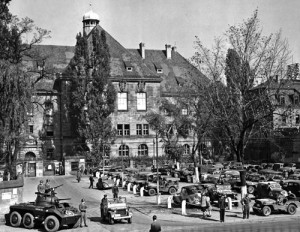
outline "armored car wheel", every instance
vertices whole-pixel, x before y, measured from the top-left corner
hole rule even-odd
[[[177,191],[175,187],[170,187],[168,191],[170,195],[175,195]]]
[[[25,228],[30,229],[32,229],[34,226],[34,218],[32,214],[30,213],[26,213],[23,217],[22,221]]]
[[[264,206],[262,210],[262,214],[265,216],[269,216],[271,213],[271,208],[268,206]]]
[[[16,211],[13,211],[10,215],[10,222],[11,226],[15,227],[19,227],[21,224],[22,218],[20,214]]]
[[[46,218],[44,223],[44,227],[47,232],[54,232],[58,230],[60,226],[59,219],[58,221],[57,217],[51,215]]]
[[[152,196],[156,195],[156,190],[154,189],[149,189],[148,194],[150,195],[148,196]]]
[[[294,215],[296,213],[297,209],[295,205],[291,204],[290,204],[287,209],[287,211],[290,215]]]

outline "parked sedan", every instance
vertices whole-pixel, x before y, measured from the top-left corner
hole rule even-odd
[[[300,197],[300,180],[283,180],[281,183],[283,189],[287,191],[290,191],[296,195],[296,197]]]

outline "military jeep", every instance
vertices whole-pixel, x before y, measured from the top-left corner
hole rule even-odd
[[[120,197],[115,199],[113,198],[108,198],[108,207],[106,211],[101,208],[101,217],[103,221],[107,221],[111,224],[114,224],[115,221],[120,221],[123,219],[127,220],[129,222],[127,223],[132,223],[132,214],[129,210],[126,199],[125,197]]]
[[[253,207],[253,212],[256,214],[261,214],[265,216],[269,216],[271,213],[275,212],[279,212],[281,211],[286,212],[291,215],[295,214],[297,210],[299,202],[294,199],[290,199],[287,197],[285,197],[283,195],[282,199],[269,198],[261,199],[256,199],[254,204]]]
[[[159,176],[159,192],[168,193],[171,195],[175,195],[179,188],[179,184],[178,182],[179,178],[173,178],[166,176]],[[144,189],[145,193],[149,195],[149,196],[153,196],[157,194],[157,177],[155,177],[152,182],[147,182],[145,185]]]

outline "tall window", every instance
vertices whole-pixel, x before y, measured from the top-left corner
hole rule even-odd
[[[118,134],[119,136],[123,136],[130,135],[130,124],[118,124],[117,127]]]
[[[285,96],[280,96],[280,105],[285,105]]]
[[[146,110],[146,93],[137,93],[137,110]]]
[[[127,93],[121,92],[123,93],[118,93],[118,110],[127,110]]]
[[[29,133],[33,133],[33,129],[34,131],[33,125],[29,125]]]
[[[298,113],[295,117],[295,121],[297,125],[298,124],[300,123],[300,115]]]
[[[140,146],[139,144],[138,151],[138,156],[148,156],[148,148],[146,144],[141,144]]]
[[[282,125],[286,125],[286,115],[283,115],[282,118]]]
[[[129,154],[129,147],[128,146],[123,144],[123,146],[122,144],[119,148],[119,156],[121,157],[124,156],[122,157],[127,156],[128,158]]]
[[[46,126],[46,136],[47,136],[51,137],[54,136],[54,129],[52,125],[48,125],[50,126]]]
[[[187,144],[185,144],[184,147],[184,155],[189,155],[190,153],[190,146]]]
[[[188,115],[188,110],[185,108],[181,110],[181,114],[184,115]]]
[[[137,123],[136,128],[137,135],[149,135],[149,125],[147,124],[138,124]]]

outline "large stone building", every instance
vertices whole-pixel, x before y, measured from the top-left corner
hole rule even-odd
[[[116,157],[124,155],[128,157],[139,156],[143,157],[155,155],[156,146],[158,146],[158,155],[164,154],[163,143],[154,144],[155,133],[149,126],[143,116],[152,109],[158,113],[162,98],[171,98],[176,95],[178,89],[186,79],[195,76],[205,79],[203,75],[184,58],[179,53],[176,48],[168,45],[161,49],[155,50],[146,49],[145,43],[140,43],[136,49],[126,49],[99,25],[99,16],[94,11],[90,11],[83,16],[83,29],[88,36],[89,46],[92,46],[91,32],[97,28],[99,32],[104,31],[106,35],[106,40],[110,54],[110,79],[114,86],[117,93],[117,99],[115,103],[115,112],[111,115],[113,126],[117,131],[117,138],[111,146],[110,155]],[[43,173],[53,174],[53,170],[58,168],[62,160],[67,172],[74,170],[85,163],[84,157],[77,157],[74,148],[74,137],[72,133],[70,119],[68,112],[68,100],[72,78],[66,78],[61,74],[67,66],[74,54],[74,47],[41,45],[34,48],[44,62],[44,66],[40,70],[48,73],[48,78],[39,83],[37,98],[43,107],[32,109],[32,117],[27,126],[30,139],[24,146],[19,156],[19,160],[24,162],[24,170],[29,176],[33,174],[38,167],[43,166]],[[189,154],[192,138],[180,138],[179,143],[185,147],[185,154]],[[34,61],[28,60],[26,64],[36,70]],[[182,114],[189,114],[188,109],[182,109]]]

